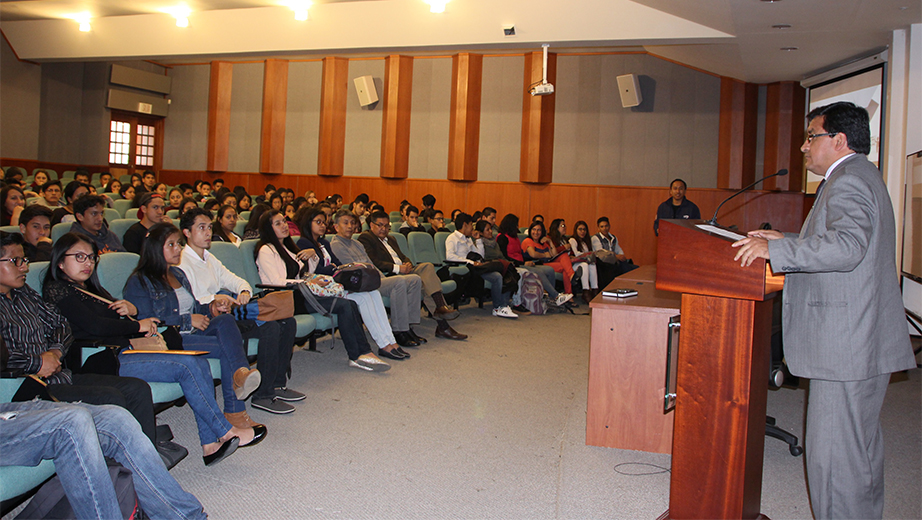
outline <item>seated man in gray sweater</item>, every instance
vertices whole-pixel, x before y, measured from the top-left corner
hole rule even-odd
[[[412,274],[398,276],[386,277],[382,274],[379,292],[390,299],[390,316],[391,328],[398,345],[406,347],[416,347],[427,341],[412,330],[411,325],[420,323],[420,310],[422,282],[419,276]],[[343,209],[336,212],[333,218],[337,234],[330,242],[332,253],[344,263],[361,263],[374,266],[361,243],[352,239],[356,224],[356,218],[351,211]]]

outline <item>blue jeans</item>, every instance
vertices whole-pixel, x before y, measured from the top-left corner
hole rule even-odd
[[[508,295],[502,292],[503,278],[501,274],[497,272],[487,272],[480,275],[483,279],[491,284],[491,296],[494,309],[502,307],[508,306]]]
[[[556,299],[559,293],[556,289],[555,285],[556,281],[556,275],[554,270],[552,267],[544,265],[536,265],[532,267],[522,267],[525,269],[538,275],[540,281],[544,289],[548,294],[551,299]]]
[[[113,458],[133,473],[134,487],[143,510],[153,519],[206,519],[202,505],[193,495],[185,491],[167,471],[159,455],[138,424],[125,409],[111,405],[94,406],[77,403],[58,403],[38,400],[0,404],[0,413],[17,412],[15,416],[0,418],[0,450],[3,454],[0,464],[7,466],[35,466],[43,459],[52,459],[70,503],[78,518],[122,518],[113,487],[103,455]]]
[[[229,314],[224,314],[211,319],[208,327],[203,331],[195,329],[192,334],[182,334],[183,348],[187,350],[202,350],[210,352],[206,357],[219,359],[221,370],[222,389],[224,402],[224,411],[229,414],[246,410],[245,403],[238,400],[234,391],[233,375],[235,371],[242,367],[250,367],[246,359],[243,344],[243,340],[233,315]]]
[[[121,353],[119,357],[120,366],[119,375],[134,377],[150,382],[180,383],[183,393],[196,419],[201,445],[213,443],[229,431],[232,427],[219,408],[214,396],[214,388],[209,364],[205,358],[198,356],[162,354]]]

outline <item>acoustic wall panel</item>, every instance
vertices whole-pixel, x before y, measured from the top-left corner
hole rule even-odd
[[[317,174],[319,132],[320,98],[322,79],[322,65],[321,61],[307,62],[289,61],[288,95],[286,125],[285,164],[285,173],[304,174]]]
[[[483,64],[478,180],[483,181],[502,181],[515,182],[519,181],[520,161],[524,64],[524,56],[504,56],[502,57],[484,57]]]
[[[449,137],[451,78],[452,74],[452,58],[416,58],[414,61],[409,158],[409,178],[434,179],[445,179],[447,172]]]
[[[200,65],[177,66],[170,69],[169,73],[172,80],[170,115],[164,122],[164,145],[163,168],[168,169],[202,171],[206,169],[210,67],[207,63]]]
[[[366,107],[360,105],[350,81],[346,114],[344,176],[379,177],[380,173],[382,123],[382,112],[380,103]],[[384,72],[384,59],[349,60],[349,78],[369,75],[374,78],[377,90],[382,91]]]
[[[230,141],[228,161],[228,171],[255,172],[259,170],[259,157],[262,116],[262,98],[264,65],[262,61],[257,63],[238,63],[233,66],[230,125]]]
[[[161,94],[170,94],[172,81],[170,77],[162,74],[148,72],[117,64],[112,64],[111,68],[110,81],[113,84],[139,89]]]

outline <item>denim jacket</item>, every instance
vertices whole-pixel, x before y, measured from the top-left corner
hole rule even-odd
[[[191,314],[179,314],[179,303],[173,288],[165,288],[159,284],[155,285],[145,278],[138,275],[132,275],[128,280],[124,293],[124,298],[134,304],[138,310],[137,319],[156,318],[161,321],[161,326],[179,326],[181,333],[188,333],[193,331]],[[183,271],[178,266],[172,266],[170,271],[190,294],[194,294],[191,285]],[[208,307],[196,301],[192,312],[196,314],[210,315]]]

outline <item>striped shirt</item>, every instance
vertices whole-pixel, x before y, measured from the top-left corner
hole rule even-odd
[[[0,295],[0,333],[10,353],[7,367],[11,369],[23,369],[26,374],[37,374],[41,368],[42,362],[42,354],[50,350],[57,349],[65,354],[73,341],[70,325],[54,306],[43,301],[40,295],[27,284],[18,289],[11,289],[8,296]],[[49,384],[68,384],[72,383],[70,370],[64,369],[46,378],[45,382]]]

